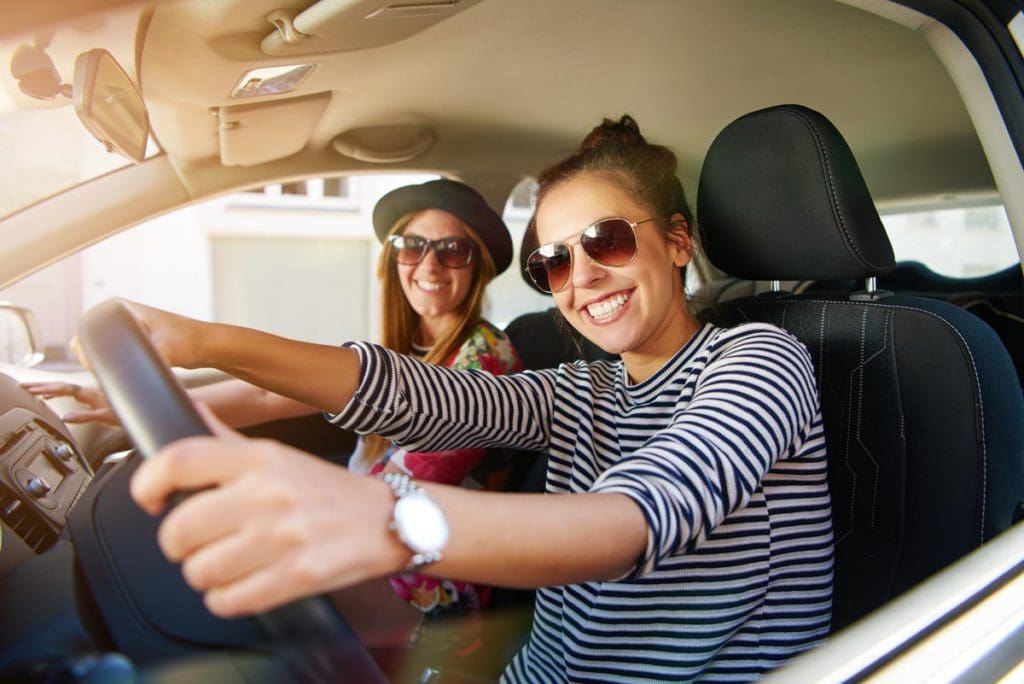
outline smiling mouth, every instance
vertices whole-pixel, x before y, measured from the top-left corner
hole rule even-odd
[[[597,321],[603,321],[611,318],[629,301],[631,293],[622,292],[601,301],[590,304],[586,306],[587,312]]]
[[[445,283],[420,281],[414,281],[417,287],[421,290],[429,292],[435,292],[445,288],[449,284]]]

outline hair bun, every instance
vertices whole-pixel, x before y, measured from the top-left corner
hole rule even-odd
[[[637,145],[646,145],[646,140],[641,134],[637,123],[629,114],[625,114],[617,121],[606,118],[585,137],[577,151],[579,153],[608,146],[629,147]]]

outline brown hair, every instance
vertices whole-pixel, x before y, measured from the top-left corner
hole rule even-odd
[[[670,227],[663,222],[675,214],[681,214],[687,222],[689,236],[694,237],[695,227],[692,213],[681,183],[676,175],[677,159],[675,154],[665,146],[649,144],[640,132],[637,122],[630,115],[623,115],[617,122],[606,118],[586,136],[576,151],[567,158],[543,171],[539,176],[536,203],[537,208],[551,189],[584,173],[590,173],[604,177],[637,197],[652,209],[656,217],[662,220],[659,224],[667,234]],[[680,271],[685,285],[685,266]]]
[[[441,365],[457,352],[481,319],[486,287],[496,275],[496,267],[484,243],[473,228],[463,223],[468,235],[473,241],[476,247],[470,267],[472,271],[472,288],[457,308],[458,323],[446,332],[433,346],[424,358],[426,362]],[[419,325],[419,316],[411,306],[402,288],[398,275],[397,264],[392,257],[392,245],[386,238],[377,263],[377,276],[381,283],[382,330],[381,345],[402,354],[410,354],[413,350],[413,341]],[[383,454],[389,446],[387,440],[376,435],[368,435],[365,442],[365,453],[374,460]],[[388,236],[402,234],[411,222],[426,210],[404,214],[397,220],[388,232]]]

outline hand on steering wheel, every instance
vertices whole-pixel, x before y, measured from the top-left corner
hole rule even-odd
[[[131,495],[144,510],[157,515],[173,491],[199,490],[172,510],[161,525],[158,538],[161,549],[170,560],[182,563],[182,571],[188,584],[204,594],[208,609],[223,618],[260,612],[303,596],[315,595],[399,570],[407,562],[408,551],[387,531],[393,499],[389,487],[273,441],[249,439],[231,430],[204,407],[203,416],[214,435],[177,440],[139,467],[132,480]]]
[[[186,579],[205,593],[205,603],[220,615],[250,613],[274,605],[281,607],[254,616],[264,632],[294,655],[284,657],[303,681],[320,682],[350,681],[385,682],[385,678],[348,627],[323,597],[282,603],[361,576],[353,568],[357,565],[370,572],[385,573],[405,560],[385,560],[387,525],[379,526],[376,497],[391,499],[385,484],[350,474],[278,443],[246,439],[219,423],[207,410],[202,418],[162,358],[183,366],[188,363],[176,345],[188,339],[188,319],[183,319],[186,333],[163,335],[159,353],[151,342],[153,322],[173,328],[175,315],[110,299],[88,311],[81,321],[79,340],[111,406],[143,457],[162,456],[142,464],[132,485],[134,495],[152,513],[190,490],[203,489],[175,507],[157,532],[162,547],[172,558],[183,560]]]

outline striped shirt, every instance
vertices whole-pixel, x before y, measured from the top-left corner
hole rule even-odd
[[[806,349],[786,331],[757,322],[726,330],[706,325],[648,380],[631,385],[621,361],[563,364],[560,368],[501,377],[475,371],[458,372],[426,365],[371,345],[353,344],[361,359],[360,387],[349,405],[330,420],[349,429],[376,432],[416,450],[503,445],[550,452],[546,489],[548,493],[615,492],[629,496],[643,510],[649,529],[646,551],[627,578],[538,589],[531,638],[502,676],[506,682],[750,681],[826,637],[831,611],[833,548],[823,429],[811,360]]]

